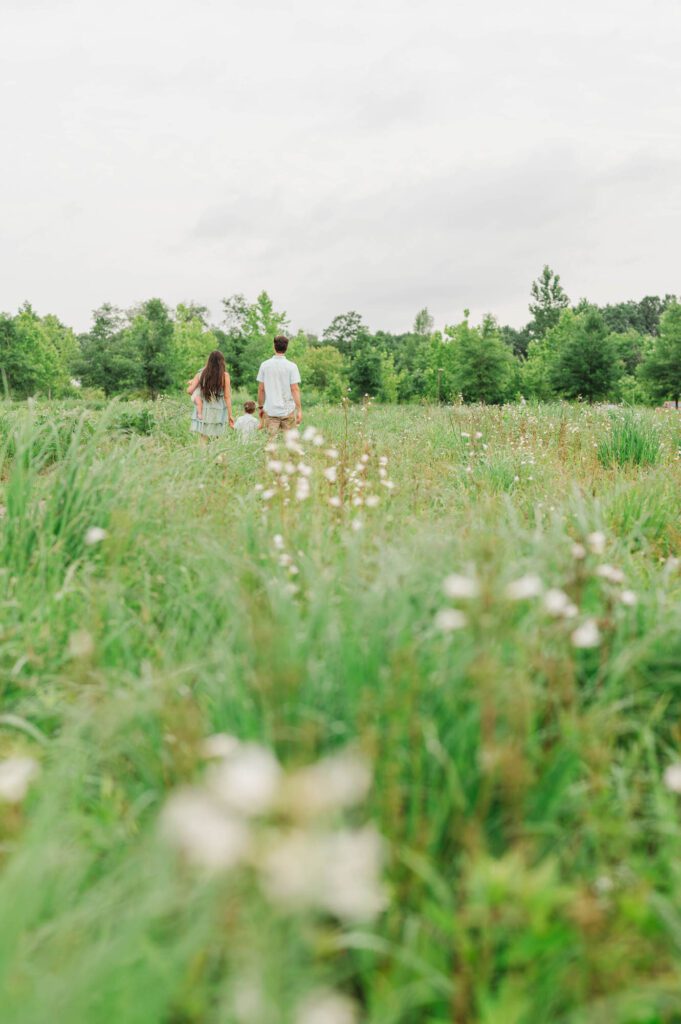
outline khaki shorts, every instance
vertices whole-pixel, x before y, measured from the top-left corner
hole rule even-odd
[[[270,416],[266,413],[263,414],[265,428],[270,436],[275,436],[280,430],[285,431],[293,429],[296,424],[296,414],[294,412],[285,417],[274,417]]]

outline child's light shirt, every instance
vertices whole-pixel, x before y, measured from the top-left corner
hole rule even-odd
[[[244,414],[237,419],[235,425],[235,429],[241,441],[246,442],[250,440],[253,434],[257,431],[259,426],[258,419],[254,416],[250,414]]]

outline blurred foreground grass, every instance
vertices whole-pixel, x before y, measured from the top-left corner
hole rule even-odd
[[[15,1024],[181,1024],[351,1024],[557,1024],[672,1024],[681,1020],[681,674],[681,421],[677,415],[580,407],[312,409],[306,439],[266,452],[263,439],[244,447],[232,435],[201,450],[189,436],[187,402],[93,408],[7,406],[2,414],[0,821],[0,1019]]]

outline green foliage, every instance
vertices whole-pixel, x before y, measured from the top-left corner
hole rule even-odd
[[[494,317],[486,316],[480,328],[471,328],[467,319],[455,327],[445,327],[445,333],[451,338],[450,351],[453,362],[452,370],[454,387],[466,402],[482,402],[490,404],[499,404],[509,395],[512,376],[512,357],[503,341]]]
[[[340,401],[345,391],[347,375],[347,368],[345,359],[338,349],[329,345],[318,345],[308,347],[301,357],[297,359],[300,371],[306,387],[320,392],[328,402],[333,403]]]
[[[434,319],[425,306],[424,308],[417,313],[414,322],[413,329],[413,333],[419,336],[428,337],[432,334],[434,326]]]
[[[556,326],[564,309],[569,305],[569,300],[560,283],[560,276],[554,273],[549,266],[545,265],[539,278],[532,283],[531,289],[532,301],[529,306],[532,318],[528,328],[529,336],[534,339],[542,339],[550,329]]]
[[[602,317],[596,309],[590,309],[565,321],[567,327],[550,364],[550,376],[554,392],[571,399],[581,398],[588,401],[593,401],[607,396],[616,378],[615,348]]]
[[[599,441],[597,450],[600,463],[605,467],[630,465],[637,466],[647,466],[654,465],[660,460],[661,454],[660,432],[650,420],[631,411],[612,415],[610,428]]]
[[[150,398],[155,398],[160,393],[169,389],[173,382],[174,353],[173,348],[173,326],[167,306],[159,299],[151,299],[144,303],[132,318],[129,329],[132,342],[140,357],[142,383]]]
[[[71,374],[77,351],[77,344],[74,333],[51,314],[41,318],[27,302],[13,319],[5,315],[0,316],[0,369],[4,376],[10,395],[21,398],[40,393],[61,396],[69,390]]]
[[[601,307],[600,310],[610,330],[615,333],[624,334],[631,330],[641,335],[658,336],[660,319],[666,308],[674,301],[675,297],[667,294],[663,299],[657,296],[646,296],[639,302],[629,301]]]
[[[678,405],[681,395],[681,303],[672,302],[662,316],[660,323],[660,333],[641,367],[641,376],[653,396],[659,400],[671,399]]]
[[[349,377],[352,393],[352,397],[356,400],[362,400],[365,396],[376,397],[380,392],[382,380],[383,356],[381,349],[373,343],[370,337],[365,334],[360,336],[353,342],[352,351],[352,358],[349,371]]]
[[[367,333],[367,330],[360,315],[354,311],[336,316],[329,326],[325,329],[322,336],[325,343],[336,347],[343,351],[351,351],[359,344]]]
[[[173,381],[176,387],[181,388],[204,366],[209,353],[219,347],[219,341],[215,333],[208,328],[207,323],[208,310],[204,307],[180,304],[176,309],[173,327]]]
[[[140,353],[133,335],[126,327],[124,314],[118,308],[107,303],[93,312],[93,325],[90,331],[80,338],[80,352],[76,362],[75,371],[83,386],[100,389],[107,396],[140,389],[142,385],[142,369]]]
[[[679,376],[673,296],[648,296],[640,301],[607,306],[599,310],[583,299],[571,310],[558,276],[547,265],[532,286],[531,322],[522,328],[500,326],[489,316],[476,328],[467,322],[437,332],[427,307],[418,311],[412,331],[406,333],[370,332],[356,310],[336,316],[324,332],[321,346],[316,336],[300,331],[290,340],[289,356],[299,361],[310,397],[335,402],[348,393],[357,401],[369,393],[384,402],[452,403],[459,400],[496,404],[523,396],[545,401],[557,398],[607,399],[632,404],[649,404],[675,395]],[[274,335],[291,332],[286,313],[277,311],[265,290],[251,303],[240,293],[224,299],[222,323],[211,325],[207,309],[194,303],[179,304],[172,315],[159,298],[125,312],[107,303],[94,311],[92,329],[78,338],[54,316],[39,317],[27,304],[14,317],[0,314],[0,365],[11,396],[20,398],[38,394],[63,395],[72,392],[72,376],[83,389],[81,396],[93,391],[105,395],[158,395],[183,388],[215,347],[223,352],[234,387],[252,395],[258,366],[271,355]]]

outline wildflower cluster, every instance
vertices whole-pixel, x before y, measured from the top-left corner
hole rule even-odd
[[[210,763],[202,784],[181,789],[169,797],[161,816],[162,834],[191,864],[213,872],[251,870],[260,889],[271,904],[287,912],[306,910],[321,912],[349,922],[374,918],[384,905],[380,879],[382,853],[380,836],[371,825],[351,829],[338,817],[364,800],[372,782],[368,765],[359,754],[349,749],[286,775],[272,752],[257,743],[246,743],[222,733],[205,740],[201,753]]]
[[[557,586],[546,586],[537,572],[529,572],[507,583],[503,592],[506,599],[511,602],[541,601],[541,608],[549,618],[571,622],[580,618],[578,598],[570,595],[569,590],[577,591],[589,574],[580,568],[575,576],[567,585],[567,590]],[[625,574],[620,568],[604,562],[599,562],[590,568],[591,577],[607,587],[606,596],[627,607],[634,607],[638,600],[636,593],[623,585],[626,579]],[[475,571],[471,570],[468,575],[452,574],[444,579],[442,586],[445,596],[454,602],[472,601],[480,596],[481,588]],[[602,625],[594,616],[586,616],[571,626],[570,639],[573,648],[584,649],[598,647],[602,639]],[[605,553],[606,537],[600,530],[586,535],[585,542],[574,542],[571,548],[573,558],[579,567],[591,555],[600,556]],[[457,607],[448,607],[438,610],[434,623],[441,632],[448,633],[465,628],[469,622],[469,615]]]

